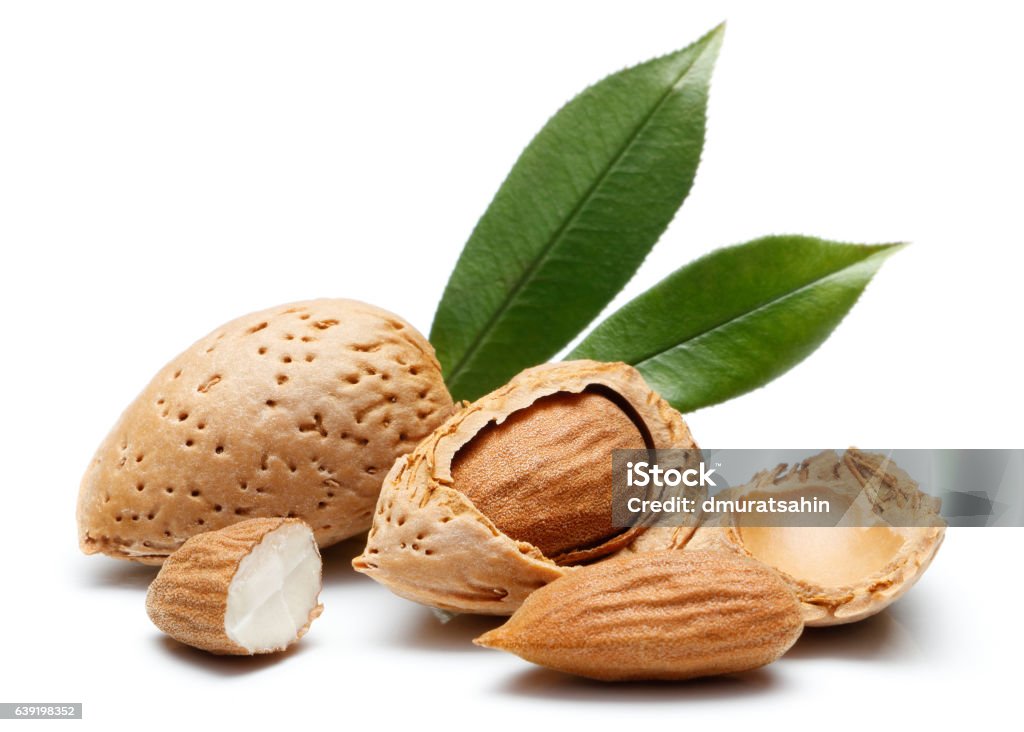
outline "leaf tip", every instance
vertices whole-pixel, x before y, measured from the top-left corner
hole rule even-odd
[[[706,33],[698,42],[699,45],[704,45],[715,50],[716,54],[722,43],[726,28],[726,21],[723,21]]]
[[[904,249],[909,246],[911,242],[907,241],[901,241],[899,242],[893,242],[885,244],[879,246],[879,250],[883,253],[886,258]]]

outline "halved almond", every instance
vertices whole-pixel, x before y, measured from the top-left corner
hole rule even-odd
[[[323,611],[318,599],[321,588],[321,559],[311,528],[298,519],[262,518],[245,521],[223,529],[194,536],[166,560],[147,594],[147,612],[156,626],[178,641],[216,654],[251,655],[284,650],[304,635],[312,622]]]

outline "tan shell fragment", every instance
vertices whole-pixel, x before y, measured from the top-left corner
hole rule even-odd
[[[757,561],[721,553],[683,552],[656,552],[615,558],[582,568],[534,592],[504,625],[483,635],[474,643],[511,652],[529,661],[567,673],[603,680],[678,680],[750,670],[775,661],[795,643],[803,628],[798,600],[778,574]]]
[[[635,423],[642,426],[650,445],[659,448],[696,448],[684,419],[651,389],[636,370],[626,364],[576,361],[541,365],[524,371],[503,387],[473,403],[440,426],[410,454],[399,459],[386,477],[365,551],[352,565],[404,598],[450,611],[502,615],[512,614],[531,592],[572,571],[574,567],[562,567],[529,543],[515,540],[500,531],[465,495],[452,486],[451,465],[456,453],[491,423],[500,425],[513,413],[527,408],[548,395],[598,390],[630,409]],[[624,553],[681,547],[693,532],[693,526],[648,529],[617,551]]]
[[[368,529],[381,482],[397,456],[406,453],[454,411],[431,346],[409,323],[384,310],[353,300],[321,299],[284,305],[241,317],[212,331],[165,366],[122,415],[99,448],[82,480],[77,507],[80,549],[157,565],[191,536],[255,517],[288,516],[301,518],[311,525],[322,548]]]
[[[208,532],[190,539],[163,564],[147,593],[146,606],[149,617],[158,628],[180,642],[212,653],[226,655],[248,655],[281,651],[300,639],[324,608],[316,599],[321,587],[321,568],[318,550],[309,527],[297,519],[250,519],[218,531]],[[260,647],[244,647],[241,635],[234,632],[241,615],[251,616],[251,612],[233,610],[229,604],[242,601],[231,591],[237,576],[242,573],[243,563],[265,542],[269,542],[285,532],[290,532],[291,547],[303,552],[308,566],[286,566],[279,571],[286,583],[316,583],[311,594],[308,587],[299,586],[291,591],[299,595],[281,598],[269,594],[269,601],[276,601],[280,607],[272,607],[268,614],[270,623],[283,624],[283,640]],[[256,584],[254,596],[265,605],[268,601],[267,570],[262,567],[253,567],[246,578]],[[265,546],[270,562],[276,563],[284,552],[279,544]],[[298,613],[296,620],[287,616],[287,611]]]
[[[749,484],[719,496],[723,498],[796,497],[813,495],[842,506],[846,514],[837,526],[744,526],[739,516],[727,517],[700,527],[686,546],[687,551],[720,550],[753,557],[775,568],[793,588],[802,602],[804,621],[809,626],[827,626],[857,621],[876,614],[907,592],[929,566],[944,538],[945,523],[938,513],[940,500],[923,493],[911,477],[884,456],[850,449],[842,456],[828,450],[788,469],[786,464],[758,473]]]

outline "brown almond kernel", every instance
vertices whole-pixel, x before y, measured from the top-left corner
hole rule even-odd
[[[759,562],[722,552],[687,552],[665,551],[619,556],[575,570],[532,593],[506,624],[474,640],[476,644],[509,651],[531,662],[568,673],[603,680],[676,680],[755,669],[776,660],[794,644],[804,628],[797,596],[774,570]]]
[[[612,449],[644,449],[645,439],[632,419],[612,400],[599,393],[556,393],[542,398],[526,408],[511,414],[501,425],[490,424],[457,453],[452,465],[453,485],[503,532],[516,540],[532,543],[551,559],[599,546],[623,532],[611,525],[612,484],[611,475]]]

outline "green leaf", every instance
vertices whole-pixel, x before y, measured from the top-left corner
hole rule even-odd
[[[720,402],[764,385],[799,363],[823,342],[851,308],[884,260],[904,244],[888,244],[865,246],[831,242],[800,236],[773,236],[718,250],[681,268],[601,322],[567,357],[626,362],[635,365],[653,388],[683,413]]]
[[[589,324],[626,284],[672,219],[691,187],[703,146],[708,86],[724,30],[720,26],[687,48],[611,75],[578,95],[556,113],[523,152],[472,233],[449,280],[429,335],[442,365],[448,388],[457,399],[473,399],[499,386],[523,368],[548,360]]]

